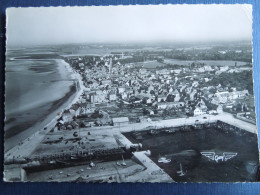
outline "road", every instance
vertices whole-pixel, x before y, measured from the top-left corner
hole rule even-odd
[[[139,123],[127,124],[123,124],[119,126],[107,126],[87,128],[82,128],[81,131],[95,131],[99,130],[106,131],[119,131],[122,133],[134,131],[140,131],[152,128],[158,128],[176,127],[186,125],[202,124],[209,123],[213,123],[219,120],[229,124],[243,129],[249,132],[253,133],[257,133],[257,129],[256,125],[240,120],[236,118],[231,114],[225,112],[218,115],[209,115],[207,114],[195,117],[183,118],[155,121]],[[34,134],[24,141],[22,145],[18,145],[13,148],[5,153],[5,160],[11,160],[14,158],[23,158],[29,156],[43,139],[50,130],[50,129],[54,127],[57,119],[55,117],[48,125],[46,130],[41,130]],[[78,93],[74,100],[76,101],[79,97],[81,93]]]
[[[155,121],[138,123],[122,124],[119,126],[103,126],[87,128],[82,128],[81,131],[103,130],[107,130],[111,131],[114,130],[118,130],[123,133],[127,132],[136,131],[140,131],[145,130],[149,128],[157,128],[176,127],[186,125],[202,124],[209,123],[213,123],[219,120],[229,124],[240,128],[252,133],[257,133],[257,129],[256,125],[240,120],[236,118],[231,114],[223,112],[222,114],[216,115],[211,115],[205,114],[200,116],[184,118],[170,119],[167,120]]]

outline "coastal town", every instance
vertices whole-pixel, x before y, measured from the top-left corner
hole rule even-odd
[[[92,181],[101,182],[156,182],[193,181],[218,181],[219,178],[207,178],[207,170],[203,170],[206,180],[194,177],[197,165],[196,161],[208,162],[206,158],[202,156],[210,153],[202,149],[193,149],[199,140],[201,135],[193,142],[183,142],[184,137],[200,131],[212,132],[209,136],[217,137],[214,131],[227,133],[236,140],[245,138],[242,144],[251,145],[248,149],[257,146],[256,125],[252,79],[252,65],[250,61],[251,50],[246,47],[242,47],[238,49],[215,50],[195,49],[149,49],[126,51],[114,51],[107,55],[73,54],[61,55],[74,77],[74,86],[76,94],[70,105],[57,113],[55,118],[47,125],[5,153],[5,181],[67,181],[88,182]],[[225,151],[225,145],[220,151],[210,150],[212,154],[223,152],[222,160],[233,158],[229,161],[235,164],[237,158],[245,158],[242,154],[237,156],[239,151],[234,140],[234,146],[226,146],[230,151]],[[256,174],[258,162],[254,157],[258,155],[257,150],[248,158],[252,160],[247,166],[251,167],[248,177],[238,175],[236,179],[244,178],[245,181],[253,181]],[[170,151],[163,151],[168,147],[162,146],[166,141],[171,145],[175,143],[181,148]],[[213,147],[206,139],[203,139],[209,149]],[[174,162],[172,170],[165,166]],[[214,56],[227,61],[212,60]],[[234,169],[245,169],[238,165],[234,165]],[[245,57],[247,62],[241,63],[240,58]],[[204,55],[204,60],[197,59],[199,55]],[[181,60],[182,56],[188,56],[187,61]],[[230,52],[235,60],[229,61]],[[155,141],[157,146],[148,146]],[[225,157],[225,152],[229,152],[229,157]],[[218,139],[225,140],[226,136]],[[182,136],[177,139],[173,136]],[[187,164],[187,158],[191,158]],[[217,166],[218,160],[213,166]]]
[[[75,128],[75,125],[83,127],[94,126],[117,125],[122,124],[155,121],[159,121],[164,119],[179,118],[193,116],[197,116],[208,113],[212,115],[222,113],[224,110],[252,123],[255,123],[255,113],[252,93],[252,89],[243,88],[243,84],[237,83],[235,87],[221,79],[226,76],[228,77],[249,78],[252,74],[252,65],[249,63],[239,67],[236,62],[230,66],[211,66],[204,63],[194,61],[186,66],[175,64],[171,64],[169,60],[164,60],[164,56],[161,56],[155,52],[147,53],[147,61],[134,63],[136,56],[141,52],[135,53],[130,53],[124,54],[124,52],[106,56],[80,56],[66,57],[65,60],[81,75],[84,86],[84,91],[79,101],[63,114],[62,122],[70,125],[59,124],[58,129],[67,129]],[[78,118],[78,122],[73,121],[73,117]],[[234,52],[242,52],[240,49]],[[126,61],[130,63],[123,63]]]

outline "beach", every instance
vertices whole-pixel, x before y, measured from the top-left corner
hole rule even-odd
[[[5,123],[5,139],[4,150],[7,151],[16,145],[43,128],[55,118],[56,115],[64,109],[70,106],[77,94],[75,84],[78,79],[69,65],[62,59],[20,59],[16,60],[12,59],[11,63],[7,61],[6,79],[8,84],[6,94],[5,110],[6,114]],[[29,75],[31,79],[27,79]]]

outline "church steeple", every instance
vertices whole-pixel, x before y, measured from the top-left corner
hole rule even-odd
[[[110,58],[109,67],[109,72],[111,75],[112,71],[112,58]]]

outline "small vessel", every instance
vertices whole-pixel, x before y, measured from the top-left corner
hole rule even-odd
[[[160,132],[159,131],[155,130],[150,130],[150,132],[148,132],[152,135],[156,135]]]
[[[167,163],[171,162],[171,159],[167,159],[166,157],[160,157],[158,160],[159,163]]]
[[[70,156],[71,160],[76,160],[80,158],[78,155],[74,154]]]
[[[91,160],[90,167],[94,167],[95,165]]]
[[[123,162],[121,164],[122,166],[126,166],[126,164],[124,160],[123,155],[122,156]]]
[[[119,166],[121,166],[121,164],[119,162],[115,163]]]
[[[183,172],[182,165],[180,162],[180,171],[178,171],[176,172],[180,175],[178,176],[184,176],[186,174]]]
[[[48,162],[50,163],[48,164],[55,164],[57,162],[53,160],[52,160]]]

